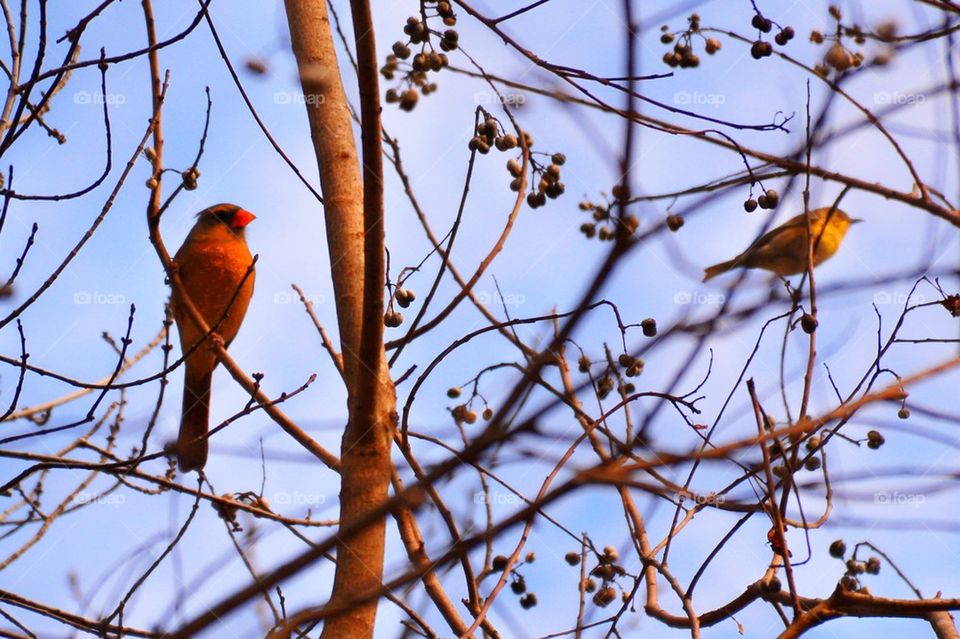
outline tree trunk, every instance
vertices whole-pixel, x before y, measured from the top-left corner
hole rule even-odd
[[[325,3],[314,0],[285,0],[293,52],[297,60],[322,186],[326,230],[348,397],[349,418],[342,441],[341,464],[340,526],[343,531],[386,500],[391,470],[390,455],[395,416],[396,399],[383,348],[383,285],[382,176],[368,166],[362,181],[350,115],[333,44],[333,38]],[[383,567],[385,524],[383,517],[357,534],[338,541],[337,566],[330,602],[347,603],[354,598],[380,590]],[[327,620],[322,637],[364,638],[373,636],[377,600],[370,603],[348,607],[346,612]],[[379,119],[375,120],[373,137],[364,134],[365,158],[376,147],[379,152]],[[368,114],[379,110],[375,103],[364,110]],[[370,99],[369,90],[363,99]]]

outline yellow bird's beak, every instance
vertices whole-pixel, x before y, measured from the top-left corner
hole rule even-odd
[[[850,225],[856,224],[864,221],[863,219],[857,218],[851,218],[850,221]]]

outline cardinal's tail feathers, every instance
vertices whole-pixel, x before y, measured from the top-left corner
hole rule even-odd
[[[208,452],[208,440],[206,436],[208,431],[209,405],[212,377],[212,370],[197,371],[195,366],[188,365],[185,378],[183,398],[182,415],[177,445],[177,452],[179,467],[182,472],[202,469],[206,463]]]

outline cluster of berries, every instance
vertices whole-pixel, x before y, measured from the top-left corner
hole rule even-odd
[[[709,55],[713,55],[723,47],[718,39],[711,37],[707,38],[700,33],[700,15],[694,12],[688,19],[689,25],[686,31],[678,33],[670,32],[667,25],[662,25],[660,40],[663,44],[674,44],[673,50],[666,52],[663,56],[663,62],[672,68],[697,68],[700,64],[700,58],[694,51],[694,37],[698,36],[704,40],[704,51]]]
[[[612,189],[614,202],[597,203],[587,200],[582,201],[579,205],[580,210],[591,214],[592,221],[581,224],[580,231],[589,239],[596,238],[601,241],[611,241],[616,239],[618,225],[611,212],[615,201],[627,199],[622,192],[622,188],[618,185]],[[631,214],[626,214],[619,221],[619,226],[625,234],[629,236],[636,232],[639,226],[639,219]]]
[[[428,81],[428,72],[437,72],[448,66],[449,62],[446,52],[453,51],[459,47],[459,35],[457,31],[449,28],[441,33],[431,32],[425,19],[417,16],[409,16],[403,28],[403,32],[407,37],[406,41],[398,40],[393,44],[392,49],[380,71],[386,80],[393,80],[400,69],[400,62],[410,60],[410,70],[406,72],[402,80],[401,87],[388,89],[385,96],[386,103],[396,103],[403,111],[412,111],[417,105],[420,95],[429,95],[437,90],[437,83]],[[440,17],[445,26],[452,27],[457,23],[450,2],[441,1],[436,3],[436,16]],[[439,47],[442,51],[435,51],[431,45],[431,35],[439,35]],[[420,51],[414,55],[411,45],[420,45]],[[434,4],[434,0],[426,4]]]
[[[384,315],[384,325],[389,328],[399,327],[403,322],[403,314],[393,308],[394,302],[402,308],[408,308],[416,298],[414,291],[404,288],[398,286],[395,290],[390,302],[388,309]]]
[[[511,571],[512,580],[510,586],[511,591],[520,598],[520,606],[524,609],[528,610],[537,605],[538,601],[535,593],[527,591],[527,585],[523,576],[518,570],[522,565],[533,563],[536,559],[536,555],[532,552],[528,552],[523,562],[517,564]],[[509,562],[508,558],[503,555],[498,555],[493,558],[491,568],[493,572],[502,572],[507,566]]]
[[[839,582],[845,590],[869,594],[869,588],[860,584],[859,575],[868,574],[875,575],[879,574],[881,567],[880,557],[872,556],[865,561],[857,558],[857,547],[852,556],[845,560],[846,572]],[[829,554],[836,559],[844,559],[847,548],[845,542],[841,539],[836,539],[829,547]]]
[[[752,196],[745,201],[743,205],[745,212],[754,212],[758,207],[765,210],[771,210],[777,207],[779,203],[779,193],[774,189],[769,189],[755,199]]]
[[[478,416],[477,412],[470,407],[471,400],[466,403],[455,406],[450,410],[456,424],[461,424],[465,423],[471,425],[477,421]],[[447,390],[447,397],[451,399],[456,399],[460,397],[462,393],[462,388],[454,386]],[[482,412],[482,417],[486,422],[493,418],[493,409],[486,405]]]
[[[751,56],[755,59],[759,59],[772,55],[773,48],[769,41],[763,40],[762,35],[751,44]],[[758,30],[761,34],[769,34],[775,25],[773,21],[759,13],[755,13],[751,21],[751,25]],[[795,31],[792,27],[788,26],[780,28],[777,24],[779,31],[773,38],[777,45],[784,46],[795,37]]]
[[[625,570],[618,564],[619,554],[616,548],[612,546],[606,546],[601,554],[597,556],[597,563],[579,586],[585,593],[593,593],[592,602],[602,609],[617,599],[616,579],[626,574]],[[569,565],[576,566],[581,563],[581,554],[576,552],[567,552],[564,558]],[[626,601],[629,596],[628,591],[621,591],[621,600]],[[599,588],[596,578],[600,579]]]

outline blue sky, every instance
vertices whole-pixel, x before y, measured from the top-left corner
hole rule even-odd
[[[172,80],[165,110],[166,166],[187,169],[197,150],[209,85],[214,105],[198,190],[182,194],[163,219],[162,234],[170,251],[179,246],[198,210],[220,201],[236,202],[258,215],[247,236],[259,257],[256,292],[232,354],[249,372],[264,372],[263,389],[273,397],[318,376],[309,389],[282,408],[329,449],[338,450],[345,408],[343,388],[290,284],[300,284],[333,336],[336,324],[321,208],[275,153],[248,114],[203,23],[188,39],[160,53]],[[796,570],[803,594],[827,597],[844,570],[825,550],[832,539],[869,540],[890,554],[924,593],[955,594],[956,534],[938,525],[958,506],[955,494],[927,489],[944,472],[953,472],[957,437],[948,424],[919,414],[898,421],[895,405],[875,405],[856,417],[843,431],[853,439],[879,428],[888,441],[878,452],[837,441],[828,450],[831,474],[868,478],[837,484],[832,522],[854,522],[810,532],[813,559]],[[108,375],[116,359],[100,333],[121,337],[134,303],[133,350],[157,335],[168,291],[145,224],[147,164],[141,159],[101,227],[48,292],[22,316],[32,364],[88,381]],[[515,318],[569,309],[589,281],[605,247],[580,235],[580,198],[598,199],[616,183],[623,127],[619,119],[530,95],[516,116],[535,138],[535,150],[565,153],[566,196],[542,209],[523,209],[504,251],[475,289],[494,300],[498,284]],[[124,487],[100,502],[58,519],[34,548],[4,572],[3,587],[74,610],[64,566],[79,573],[84,593],[103,580],[86,614],[108,610],[182,525],[192,502],[183,496],[148,496]],[[714,312],[733,276],[701,284],[702,267],[738,253],[755,237],[770,212],[743,213],[744,186],[691,213],[679,233],[661,236],[631,252],[602,290],[629,323],[654,316],[662,329]],[[737,123],[757,124],[795,113],[788,132],[723,131],[747,146],[781,154],[802,144],[807,75],[780,59],[752,60],[747,46],[722,37],[723,49],[696,68],[641,83],[643,95]],[[3,316],[44,280],[90,225],[141,136],[149,116],[148,68],[143,59],[110,67],[107,96],[113,130],[113,171],[104,185],[85,198],[56,203],[13,203],[0,242],[0,273],[8,273],[35,221],[41,228],[12,298],[0,301]],[[490,102],[488,87],[458,74],[440,73],[438,93],[423,98],[411,114],[385,104],[384,127],[402,143],[404,162],[435,231],[442,236],[454,219],[466,168],[475,105]],[[234,65],[256,56],[269,65],[266,76],[241,75],[270,132],[313,185],[318,179],[281,5],[238,1],[213,5],[214,20]],[[943,79],[944,47],[916,47],[885,68],[862,73],[845,87],[868,108],[905,103],[888,124],[925,180],[956,202],[958,166],[946,101],[922,93]],[[854,228],[839,255],[817,270],[818,286],[838,285],[926,266],[932,274],[957,270],[957,230],[917,209],[854,190],[842,206],[867,222]],[[259,441],[272,457],[263,494],[278,512],[335,519],[338,482],[263,416],[254,413],[214,437],[207,473],[218,492],[260,491]],[[37,129],[25,136],[3,160],[15,166],[14,188],[27,193],[72,192],[102,171],[104,142],[97,71],[76,71],[47,117],[69,140],[61,147]],[[188,618],[248,578],[213,510],[204,504],[176,554],[144,584],[126,620],[141,627]],[[508,23],[507,30],[545,59],[608,76],[622,76],[621,3],[559,0]],[[912,279],[822,296],[817,351],[842,393],[850,392],[875,356],[878,317],[884,339],[902,310]],[[542,604],[526,612],[505,592],[491,615],[506,636],[538,636],[569,627],[576,604],[576,572],[561,560],[574,541],[545,522],[537,522],[527,546],[539,559],[521,570]],[[637,194],[668,193],[742,170],[739,157],[697,140],[641,129],[632,164]],[[504,153],[479,157],[454,256],[462,271],[471,272],[499,233],[512,201]],[[515,349],[494,334],[455,352],[422,387],[411,414],[418,430],[458,445],[445,389],[469,382],[482,366],[518,359]],[[720,553],[698,588],[695,604],[702,612],[724,603],[761,575],[770,558],[765,518],[754,517]],[[868,126],[817,152],[815,164],[908,192],[912,180],[886,140]],[[788,309],[782,299],[709,339],[714,373],[701,390],[702,420],[712,423],[766,320]],[[521,440],[495,471],[530,496],[544,475],[577,431],[569,412],[556,408],[542,416],[548,438]],[[626,550],[623,514],[609,490],[590,489],[549,509],[571,531]],[[419,263],[430,249],[394,174],[387,177],[387,233],[393,274]],[[461,13],[460,42],[491,73],[530,83],[560,86]],[[146,42],[138,4],[112,5],[85,35],[84,58],[106,45],[108,55],[141,47]],[[707,510],[681,532],[670,568],[686,584],[736,516]],[[769,17],[794,26],[798,35],[784,50],[812,66],[825,52],[806,38],[812,28],[830,30],[825,4],[768,4]],[[395,371],[424,365],[457,338],[485,323],[476,310],[462,306],[442,325],[406,349]],[[781,423],[785,418],[778,384],[784,326],[773,325],[750,369],[765,405]],[[302,542],[276,526],[247,520],[247,531],[264,536],[254,549],[255,565],[265,571],[302,550]],[[905,34],[930,27],[935,12],[901,3],[884,7],[843,5],[853,19],[869,26],[896,16]],[[128,392],[118,448],[123,453],[138,442],[160,390],[153,383]],[[637,388],[658,391],[674,376],[693,342],[682,338],[652,352]],[[806,636],[896,636],[926,632],[917,621],[834,621]],[[957,349],[945,344],[901,345],[892,349],[884,364],[904,376],[943,360]],[[606,341],[617,353],[619,333],[609,311],[597,311],[578,330],[575,341],[597,360]],[[333,573],[322,566],[283,586],[290,611],[323,600]],[[957,414],[955,371],[912,388],[909,402]],[[699,3],[703,24],[751,35],[749,3]],[[956,338],[956,320],[937,306],[909,315],[904,336]],[[748,397],[741,386],[717,429],[717,441],[732,441],[756,430]],[[482,523],[476,475],[465,474],[443,488],[461,520]],[[786,343],[787,392],[795,415],[799,401],[807,338],[795,330]],[[385,55],[413,6],[375,2],[378,47]],[[653,424],[653,438],[666,450],[688,451],[696,437],[666,409]],[[246,404],[244,392],[221,370],[214,381],[213,421],[226,418]],[[181,372],[173,373],[151,451],[176,436]],[[186,27],[197,7],[177,0],[157,7],[159,34],[164,39]],[[780,622],[767,606],[756,604],[736,616],[749,637],[773,636]],[[674,508],[662,499],[637,496],[655,544],[667,532]],[[655,20],[640,38],[640,72],[666,72]],[[53,380],[30,375],[19,405],[35,405],[73,390]],[[736,477],[734,465],[708,465],[692,483],[701,492],[717,490]],[[750,273],[734,304],[763,303],[774,284],[766,274]],[[249,607],[204,636],[258,636]],[[641,231],[693,201],[638,203]],[[480,390],[494,404],[508,393],[517,373],[500,371],[483,376]],[[814,377],[811,412],[828,411],[837,402],[821,363]],[[51,6],[50,34],[63,34],[89,7]],[[867,582],[877,595],[910,597],[887,566]],[[75,438],[77,430],[24,443],[33,452],[51,454]],[[706,348],[683,373],[681,388],[690,390],[705,376],[709,362]],[[429,549],[439,555],[448,538],[432,513],[422,524]],[[623,621],[655,636],[684,636],[635,612]],[[80,480],[56,470],[46,482],[48,500],[67,492]],[[799,181],[774,213],[778,222],[803,210]],[[862,116],[843,102],[832,112],[826,129],[841,130]],[[82,417],[93,398],[55,409],[51,426]],[[423,299],[439,264],[433,258],[408,283]],[[379,637],[395,636],[402,613],[383,603]],[[644,105],[643,112],[693,129],[713,126]],[[830,205],[841,188],[813,180],[813,205]],[[11,326],[0,332],[0,353],[17,357],[20,339]],[[18,371],[0,368],[0,405],[9,401]],[[397,574],[405,560],[391,526],[388,573]],[[160,353],[155,351],[127,375],[139,377],[159,369]],[[803,507],[815,518],[823,509],[822,488],[806,494]],[[531,343],[549,339],[549,325],[517,329]],[[33,535],[22,531],[0,541],[4,557]],[[519,507],[500,487],[494,511],[503,516]],[[165,609],[180,587],[193,592],[180,612]],[[705,631],[704,637],[739,637],[734,622]],[[810,82],[814,112],[828,95],[824,83]],[[427,461],[446,457],[442,450],[423,444],[417,451]],[[445,577],[453,600],[462,597],[462,577]],[[663,607],[677,613],[678,602],[661,582]],[[805,558],[804,536],[794,529],[789,542]],[[438,299],[450,300],[456,286],[446,277]],[[4,425],[9,434],[34,428],[23,421]],[[574,468],[595,462],[586,450],[574,458]],[[5,459],[6,479],[26,465]],[[628,336],[632,350],[644,345],[637,329]],[[499,3],[483,2],[474,6],[493,16]],[[937,299],[930,286],[919,286],[924,302]],[[686,22],[681,9],[668,22],[679,29]],[[636,571],[636,555],[624,552],[624,566]],[[618,104],[616,92],[597,87],[597,93]],[[888,523],[918,526],[908,532],[887,529]],[[496,550],[513,549],[516,530]],[[398,388],[401,404],[410,390],[410,380]],[[468,61],[454,52],[451,63],[468,68]],[[682,483],[684,468],[664,472]],[[101,476],[86,493],[111,484]],[[941,279],[953,293],[956,276]],[[884,490],[894,504],[876,501]]]

